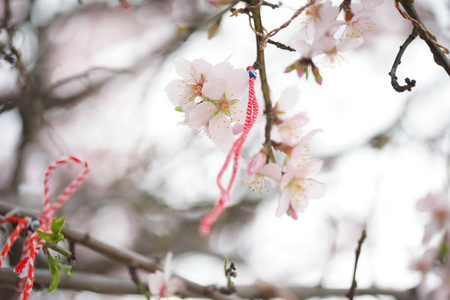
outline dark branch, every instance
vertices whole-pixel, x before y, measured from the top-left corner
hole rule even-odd
[[[254,68],[259,70],[259,74],[261,82],[262,89],[265,105],[266,124],[265,133],[265,141],[264,145],[268,152],[268,157],[273,161],[275,161],[272,148],[270,135],[272,127],[274,120],[274,114],[272,108],[272,103],[270,97],[270,91],[267,79],[265,61],[264,49],[261,49],[262,38],[255,33],[256,40],[257,54],[257,58],[255,63]],[[254,21],[255,30],[260,33],[264,33],[260,11],[260,7],[256,7],[251,9],[253,21]],[[258,1],[256,0],[251,0],[250,3],[252,5],[256,5]]]
[[[103,275],[84,273],[78,271],[72,276],[66,276],[65,274],[61,276],[61,280],[58,286],[58,289],[64,289],[82,291],[90,291],[103,294],[138,294],[140,293],[133,282],[129,279],[120,278]],[[34,289],[46,289],[50,284],[51,280],[51,276],[48,269],[35,269],[35,276]],[[18,277],[11,268],[2,268],[0,271],[0,285],[13,288],[14,289],[17,285]]]
[[[283,50],[286,50],[291,52],[295,52],[296,50],[291,47],[279,42],[274,41],[270,39],[268,41],[269,44],[272,44],[279,48]]]
[[[122,247],[116,245],[112,245],[108,243],[91,236],[87,233],[75,229],[68,226],[64,226],[61,231],[65,238],[72,242],[81,244],[113,260],[123,264],[129,267],[139,268],[148,272],[154,272],[161,269],[158,265],[156,261],[145,256]],[[202,297],[206,296],[212,299],[223,300],[230,300],[231,298],[214,290],[211,290],[204,286],[191,281],[180,276],[176,276],[184,282],[187,290],[184,296],[197,297]],[[21,216],[34,216],[38,214],[36,211],[25,209],[20,209],[17,207],[1,202],[0,203],[0,214],[5,215],[14,209],[18,209],[16,215]],[[136,286],[133,283],[133,285],[136,290]]]
[[[435,40],[435,37],[427,30],[425,25],[418,14],[415,8],[413,0],[398,0],[402,5],[409,16],[410,17],[419,23],[422,28],[429,34],[425,34],[420,30],[420,38],[424,40],[428,45],[430,50],[433,54],[435,62],[439,65],[444,68],[444,69],[450,77],[450,63],[443,52],[436,43],[436,40],[432,41],[430,38],[430,34]],[[414,27],[418,26],[412,22]]]
[[[262,4],[263,6],[267,6],[273,8],[271,9],[275,9],[279,7],[281,5],[277,4],[273,4],[266,1],[263,1]]]
[[[411,91],[412,87],[414,87],[416,82],[415,80],[411,80],[408,78],[405,79],[406,85],[401,86],[398,82],[398,78],[396,75],[397,68],[400,64],[401,63],[401,59],[406,49],[413,40],[417,37],[418,33],[418,28],[414,27],[412,32],[400,48],[398,53],[396,57],[390,72],[388,73],[391,77],[391,84],[394,89],[398,92],[403,92],[406,90]]]
[[[357,266],[359,258],[361,252],[361,248],[364,241],[366,237],[366,229],[363,229],[361,237],[359,241],[358,242],[358,246],[355,252],[356,257],[355,258],[355,262],[353,276],[352,283],[351,287],[349,291],[346,295],[350,300],[353,300],[354,294],[355,296],[355,291],[357,286],[356,277]]]

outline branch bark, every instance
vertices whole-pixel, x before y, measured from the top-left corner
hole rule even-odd
[[[353,275],[351,288],[350,288],[349,292],[345,295],[350,299],[348,300],[353,300],[354,294],[355,296],[355,292],[357,285],[356,276],[358,261],[360,256],[361,250],[362,245],[366,237],[366,229],[363,229],[360,240],[358,241],[358,245],[356,250],[355,251],[355,262]]]
[[[401,62],[401,59],[406,49],[413,40],[417,37],[418,33],[418,28],[414,27],[412,32],[400,48],[398,53],[394,61],[393,65],[389,74],[391,77],[391,84],[394,89],[398,92],[403,92],[406,90],[411,91],[412,87],[414,87],[416,82],[415,80],[411,80],[407,77],[405,80],[406,85],[401,86],[398,82],[398,78],[396,74],[397,69]]]
[[[150,272],[154,272],[157,270],[162,270],[156,261],[145,256],[119,246],[113,245],[91,236],[87,233],[75,229],[68,226],[64,226],[61,232],[69,241],[81,244],[111,259],[130,267],[138,268]],[[186,293],[182,296],[197,297],[205,297],[213,299],[222,300],[239,299],[239,297],[226,296],[220,293],[215,289],[201,285],[180,276],[176,276],[183,281],[187,289]],[[17,211],[16,215],[21,217],[26,216],[32,217],[40,213],[26,209],[19,208],[5,203],[0,202],[0,214],[4,215],[13,210]]]
[[[236,294],[232,295],[221,294],[216,287],[200,285],[180,276],[178,276],[186,285],[187,291],[181,296],[188,297],[207,298],[221,300],[243,299],[241,298],[252,299],[259,298],[268,299],[276,297],[289,298],[286,295],[292,295],[290,298],[303,299],[314,297],[337,296],[346,296],[348,289],[328,289],[320,287],[314,287],[294,286],[286,288],[280,288],[267,283],[258,282],[253,285],[236,286]],[[89,248],[125,265],[152,272],[160,268],[154,260],[132,251],[118,246],[114,246],[73,228],[65,225],[61,231],[69,241],[82,244]],[[62,276],[61,283],[59,288],[64,289],[93,291],[99,293],[135,294],[139,292],[131,279],[120,279],[107,276],[82,273],[77,271],[74,277]],[[390,295],[399,300],[417,300],[415,289],[400,291],[373,287],[366,289],[359,289],[355,291],[355,295]],[[6,214],[14,209],[17,216],[36,216],[38,212],[27,209],[22,209],[0,201],[0,214]],[[17,277],[10,269],[0,268],[0,285],[13,286],[17,283]],[[36,270],[36,282],[43,287],[49,286],[48,270]]]
[[[420,36],[427,44],[433,54],[435,62],[439,65],[444,68],[444,69],[450,77],[450,63],[443,52],[439,47],[435,41],[430,40],[430,35],[434,38],[431,34],[425,35],[423,31],[420,31]],[[415,8],[414,0],[395,0],[401,3],[409,17],[416,21],[428,34],[429,32],[421,19]],[[414,27],[419,27],[413,22],[412,22]]]
[[[259,73],[265,105],[266,124],[265,131],[265,141],[264,145],[268,152],[268,157],[271,161],[275,162],[275,158],[273,154],[271,138],[270,136],[272,125],[274,121],[274,114],[272,108],[272,103],[270,97],[270,89],[268,84],[266,71],[264,49],[261,49],[261,45],[263,38],[255,33],[256,41],[257,58],[255,63],[253,67],[259,70]],[[263,35],[264,32],[260,10],[260,6],[251,9],[252,16],[254,23],[255,30]],[[259,2],[256,0],[251,0],[250,4],[254,6]]]

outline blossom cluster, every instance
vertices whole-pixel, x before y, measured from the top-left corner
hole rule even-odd
[[[164,271],[157,270],[155,273],[149,274],[148,282],[149,286],[150,293],[155,296],[159,299],[164,298],[175,296],[180,292],[184,290],[185,288],[183,281],[181,279],[172,276],[171,267],[172,258],[173,254],[170,252],[168,252],[165,259],[164,267]]]
[[[177,110],[184,113],[185,118],[183,124],[196,129],[203,130],[207,136],[209,136],[215,145],[225,152],[229,149],[235,140],[234,136],[242,130],[246,115],[246,111],[248,100],[244,99],[240,99],[244,93],[248,85],[248,72],[244,69],[236,69],[228,62],[223,62],[214,66],[202,59],[198,59],[191,62],[181,58],[177,58],[174,62],[177,74],[182,78],[171,81],[165,89],[168,97],[175,106]]]
[[[202,132],[211,139],[214,144],[224,152],[229,152],[223,168],[219,173],[217,182],[222,194],[218,206],[208,218],[207,227],[218,217],[229,197],[234,181],[240,153],[245,138],[235,139],[240,133],[243,138],[243,132],[247,119],[255,117],[257,124],[262,118],[251,115],[253,104],[247,100],[244,94],[247,89],[249,75],[245,69],[236,69],[228,61],[213,65],[202,59],[191,61],[179,58],[174,61],[177,74],[182,78],[170,82],[166,88],[167,95],[178,111],[184,114],[183,124]],[[246,176],[242,181],[253,190],[259,192],[268,191],[266,180],[270,180],[273,186],[281,190],[276,216],[287,214],[296,220],[299,212],[303,212],[308,205],[309,200],[323,197],[325,190],[324,184],[310,178],[322,167],[322,160],[308,160],[310,150],[306,145],[311,138],[322,129],[316,129],[305,134],[303,128],[310,121],[307,112],[301,112],[293,115],[289,113],[297,102],[298,92],[296,88],[289,88],[282,93],[280,100],[271,109],[273,113],[271,124],[270,140],[266,140],[258,153],[251,159],[246,168]],[[286,68],[285,72],[296,70],[300,77],[311,71],[317,83],[322,84],[322,78],[314,60],[320,55],[324,64],[333,65],[342,60],[341,52],[359,47],[363,42],[364,32],[369,31],[374,23],[371,18],[376,8],[385,0],[367,0],[343,1],[340,6],[336,6],[329,0],[309,1],[304,7],[298,10],[300,14],[298,25],[299,39],[292,43],[293,47],[301,55],[299,59]],[[232,178],[228,189],[224,189],[220,182],[224,171],[232,157],[235,161]],[[284,154],[286,158],[282,164],[275,162],[274,150]],[[229,1],[208,1],[213,5],[231,4]]]
[[[363,44],[363,37],[365,32],[370,31],[374,23],[371,18],[375,11],[376,7],[382,4],[385,0],[371,0],[351,1],[350,6],[344,3],[340,6],[334,6],[330,0],[325,1],[317,1],[313,4],[307,7],[301,17],[300,23],[303,35],[301,38],[293,42],[292,47],[301,55],[300,59],[296,61],[286,68],[286,72],[296,70],[299,77],[302,77],[305,73],[307,77],[310,68],[317,83],[322,84],[322,78],[317,67],[311,58],[321,56],[321,62],[327,66],[333,66],[343,60],[341,53],[344,51],[355,49]]]
[[[275,122],[271,134],[272,144],[274,149],[285,154],[286,158],[281,169],[275,162],[269,162],[267,148],[263,147],[251,160],[248,164],[246,170],[246,176],[243,180],[247,187],[260,193],[264,191],[268,191],[266,179],[270,180],[273,186],[280,189],[279,204],[275,214],[279,217],[286,213],[294,219],[297,219],[297,213],[305,210],[308,205],[309,199],[315,199],[320,198],[324,195],[325,189],[324,184],[315,180],[310,177],[319,171],[322,165],[322,161],[318,160],[306,161],[310,153],[310,148],[306,147],[307,142],[317,133],[323,131],[320,129],[315,129],[304,135],[303,128],[310,120],[306,112],[301,112],[288,117],[287,111],[291,110],[297,103],[299,91],[294,87],[290,87],[283,92],[278,102],[274,105],[273,110],[275,118]]]
[[[322,197],[325,190],[324,184],[310,178],[322,167],[322,162],[318,160],[307,161],[310,151],[306,144],[321,128],[304,135],[303,128],[309,121],[309,117],[305,111],[293,115],[289,113],[297,103],[299,91],[294,87],[290,87],[283,92],[279,100],[273,107],[274,121],[272,125],[271,142],[273,149],[265,146],[251,159],[246,168],[246,176],[242,181],[251,189],[258,192],[267,191],[266,179],[271,180],[274,186],[281,190],[276,216],[281,216],[286,213],[294,219],[297,219],[297,212],[303,212],[308,204],[308,200]],[[246,108],[248,100],[242,97],[248,85],[248,73],[243,69],[235,69],[227,61],[213,66],[201,58],[190,62],[181,58],[175,60],[176,71],[181,78],[171,81],[166,88],[167,95],[178,111],[184,113],[184,119],[183,124],[198,130],[204,131],[218,147],[224,151],[228,150],[235,140],[234,136],[241,133],[246,117]],[[268,153],[274,149],[285,154],[286,158],[282,167],[273,161],[269,162]]]
[[[445,189],[435,193],[430,193],[417,201],[417,209],[425,214],[429,219],[425,227],[423,239],[423,251],[422,256],[413,261],[411,268],[422,273],[422,283],[420,293],[423,294],[424,298],[436,300],[450,299],[450,262],[449,258],[450,250],[450,211],[448,191]],[[431,288],[427,284],[427,279],[436,277],[440,279],[439,283]]]

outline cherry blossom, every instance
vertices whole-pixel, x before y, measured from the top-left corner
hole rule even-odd
[[[178,58],[174,60],[176,72],[182,79],[177,79],[170,82],[165,89],[169,99],[175,106],[180,107],[180,110],[187,111],[195,105],[197,99],[204,100],[204,97],[202,91],[203,87],[212,68],[211,64],[202,59],[198,59],[191,62],[182,58]]]
[[[211,139],[221,150],[225,152],[230,148],[234,141],[233,127],[231,123],[245,123],[245,119],[248,99],[244,100],[239,99],[245,91],[248,84],[248,73],[243,69],[235,69],[223,72],[221,77],[211,78],[203,87],[202,93],[207,99],[194,107],[190,112],[188,125],[194,128],[200,128],[205,127],[205,131]]]
[[[225,152],[229,149],[235,140],[234,135],[240,133],[238,124],[244,124],[248,100],[243,100],[239,99],[244,93],[248,85],[248,74],[246,70],[242,69],[234,69],[230,63],[225,61],[214,66],[202,59],[198,59],[191,62],[182,58],[174,60],[177,74],[182,78],[171,81],[167,86],[165,90],[171,102],[175,105],[177,110],[185,113],[185,119],[183,123],[195,129],[203,130],[220,149]]]
[[[314,199],[321,198],[325,192],[325,188],[324,184],[310,178],[309,177],[315,174],[322,167],[322,161],[318,160],[315,160],[304,163],[299,169],[293,164],[288,162],[283,171],[285,172],[282,177],[280,186],[281,188],[281,195],[279,199],[279,205],[276,212],[276,217],[281,217],[284,213],[288,213],[293,219],[297,220],[297,212],[304,212],[308,205],[309,199]]]
[[[327,1],[320,3],[318,2],[308,7],[305,12],[302,22],[304,27],[307,39],[314,39],[321,36],[326,32],[335,27],[336,23],[336,19],[339,13],[339,7],[333,6],[331,1]]]
[[[333,67],[340,63],[344,59],[340,53],[341,52],[349,50],[354,49],[362,45],[363,41],[362,39],[353,39],[339,40],[339,41],[334,38],[330,36],[324,36],[315,42],[315,47],[320,50],[321,53],[325,55],[322,61],[325,66]]]
[[[263,191],[269,192],[265,179],[267,178],[271,180],[275,186],[279,186],[280,181],[282,176],[280,167],[274,163],[267,163],[267,155],[265,151],[261,151],[251,159],[247,166],[246,171],[246,176],[243,180],[246,186],[254,191],[258,191],[261,195]]]
[[[290,154],[289,161],[292,164],[299,168],[305,164],[306,160],[309,155],[311,151],[309,147],[305,147],[306,144],[316,133],[324,131],[320,128],[313,130],[306,135],[301,138],[299,142],[295,145]]]
[[[273,127],[271,135],[275,141],[280,141],[284,144],[288,146],[293,146],[299,142],[301,138],[302,129],[304,125],[305,125],[309,122],[309,118],[306,112],[300,112],[280,124]]]
[[[417,208],[419,211],[426,212],[431,214],[431,218],[429,222],[425,227],[425,231],[423,241],[425,243],[429,241],[434,235],[444,229],[450,230],[450,210],[448,201],[447,190],[442,190],[435,193],[429,193],[424,197],[418,200],[417,204]]]
[[[284,119],[283,117],[286,113],[288,111],[295,107],[295,106],[298,102],[299,98],[299,93],[300,93],[297,87],[295,86],[290,86],[283,90],[283,91],[279,99],[275,105],[273,110],[278,119]]]
[[[149,285],[150,293],[158,297],[158,299],[174,296],[178,292],[184,290],[184,285],[182,281],[178,278],[172,276],[171,271],[171,267],[172,253],[168,252],[165,259],[164,268],[164,272],[157,270],[155,273],[149,274]]]

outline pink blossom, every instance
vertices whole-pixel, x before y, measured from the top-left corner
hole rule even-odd
[[[446,300],[450,299],[450,267],[447,262],[440,270],[439,274],[438,274],[441,280],[441,284],[434,291],[431,298],[433,300]]]
[[[191,62],[182,58],[177,58],[174,62],[177,74],[182,78],[171,81],[165,89],[169,99],[174,105],[181,106],[182,110],[185,111],[197,102],[194,100],[204,100],[202,89],[212,68],[211,64],[202,59],[198,59]]]
[[[322,3],[317,2],[308,7],[305,12],[302,22],[306,31],[306,37],[309,39],[315,39],[321,36],[331,29],[336,26],[336,19],[339,13],[339,7],[333,6],[331,1],[326,1]]]
[[[281,170],[277,164],[273,163],[267,163],[267,156],[264,152],[260,152],[251,159],[247,166],[246,171],[246,176],[243,180],[246,186],[254,191],[258,191],[261,195],[263,191],[269,192],[265,179],[267,178],[271,180],[275,186],[278,186],[280,182],[282,174],[281,175]]]
[[[371,16],[375,13],[374,9],[377,5],[372,3],[376,1],[369,1],[366,5],[360,4],[352,4],[352,12],[343,24],[345,27],[342,39],[351,38],[361,38],[365,32],[372,31],[372,26],[376,24],[372,21]]]
[[[306,112],[302,112],[297,114],[283,122],[279,125],[273,127],[272,134],[272,138],[275,140],[281,140],[282,143],[289,146],[293,146],[301,140],[302,127],[309,122],[309,118]]]
[[[164,272],[157,270],[155,273],[149,274],[149,285],[150,293],[158,297],[158,299],[173,296],[178,292],[184,290],[184,283],[178,278],[172,276],[171,271],[171,267],[172,253],[168,252],[166,256],[164,267]]]
[[[437,249],[431,248],[425,251],[421,257],[414,260],[413,261],[410,265],[410,267],[412,270],[421,272],[424,276],[427,272],[431,271],[438,256],[438,252]]]
[[[324,131],[320,128],[313,130],[306,135],[301,138],[299,142],[295,145],[291,152],[289,159],[289,162],[299,168],[305,164],[306,160],[310,153],[310,148],[306,147],[305,146],[308,141],[316,134],[316,133]]]
[[[205,132],[209,135],[211,139],[221,150],[225,152],[230,148],[234,141],[233,128],[232,123],[245,123],[245,120],[248,100],[243,100],[239,99],[244,92],[248,84],[248,73],[243,69],[235,69],[222,72],[221,77],[211,78],[203,87],[202,93],[206,97],[206,101],[201,102],[190,111],[188,125],[194,128],[200,128],[205,126]]]
[[[172,80],[165,89],[168,97],[177,108],[177,110],[185,113],[185,121],[182,123],[196,129],[202,129],[221,150],[225,152],[228,150],[235,140],[234,135],[238,133],[241,126],[236,126],[236,124],[244,124],[245,120],[248,100],[243,100],[239,99],[245,91],[248,85],[248,72],[243,69],[234,69],[229,62],[223,62],[213,66],[201,58],[191,62],[181,58],[175,60],[175,65],[177,73],[182,79]]]
[[[430,221],[425,227],[425,231],[423,241],[425,243],[429,241],[434,235],[444,229],[450,230],[450,213],[447,192],[446,190],[442,190],[435,193],[429,193],[424,197],[418,200],[417,205],[417,209],[420,211],[430,213],[431,217]]]
[[[325,65],[330,67],[334,66],[338,64],[345,59],[340,55],[340,51],[341,52],[349,50],[354,49],[362,45],[363,41],[362,39],[348,39],[339,41],[332,37],[328,36],[323,36],[315,43],[315,47],[321,51],[321,53],[325,55],[322,61]]]
[[[300,92],[296,86],[291,86],[285,89],[284,89],[279,99],[274,108],[275,114],[277,114],[277,117],[282,119],[284,114],[288,111],[292,109],[298,102],[299,98],[299,94]]]
[[[318,160],[314,160],[305,163],[299,168],[288,162],[284,169],[285,172],[282,177],[281,182],[281,195],[279,201],[279,205],[276,212],[277,217],[281,217],[284,213],[288,213],[293,219],[297,219],[297,212],[304,212],[308,204],[309,199],[314,199],[321,198],[325,192],[325,188],[324,184],[310,178],[309,177],[315,174],[322,167],[322,161]]]
[[[298,40],[293,43],[292,47],[300,54],[301,58],[311,59],[313,57],[321,53],[320,52],[320,51],[314,47],[314,45],[303,40]]]

